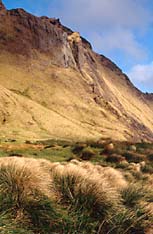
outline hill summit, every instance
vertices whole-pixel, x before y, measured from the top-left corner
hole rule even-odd
[[[59,19],[33,16],[22,9],[7,10],[0,0],[0,96],[1,100],[0,105],[0,117],[1,137],[38,138],[77,139],[77,140],[109,138],[117,140],[128,140],[137,141],[142,140],[153,141],[153,102],[152,95],[143,93],[134,87],[127,76],[111,61],[107,58],[94,52],[90,43],[78,33],[62,25]]]

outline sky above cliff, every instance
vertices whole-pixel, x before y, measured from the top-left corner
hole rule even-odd
[[[22,8],[38,16],[46,15],[52,17],[60,18],[61,22],[72,29],[72,30],[80,32],[83,37],[90,41],[95,51],[108,57],[120,67],[129,77],[134,84],[140,89],[145,92],[153,92],[153,12],[153,0],[76,0],[39,0],[35,1],[27,0],[3,0],[3,2],[8,9],[15,8]]]

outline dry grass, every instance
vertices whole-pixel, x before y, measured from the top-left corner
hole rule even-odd
[[[4,190],[6,194],[7,192],[12,193],[16,192],[16,198],[14,199],[18,199],[23,201],[33,194],[35,194],[36,191],[40,193],[44,194],[48,196],[53,197],[54,195],[52,191],[52,180],[49,174],[43,170],[38,161],[34,159],[18,158],[14,157],[12,158],[1,158],[0,161],[0,166],[1,182],[0,186],[1,190]]]
[[[76,160],[72,160],[72,163],[77,165],[82,168],[86,169],[86,172],[92,176],[93,174],[97,176],[98,180],[104,179],[108,181],[109,184],[113,187],[120,190],[121,189],[125,188],[127,186],[127,182],[124,177],[122,173],[118,170],[115,169],[111,167],[103,167],[99,165],[93,165],[92,163],[88,162],[80,162]]]
[[[43,228],[47,225],[47,234],[52,230],[50,224],[53,215],[55,218],[54,222],[59,225],[58,228],[63,228],[61,234],[66,233],[75,234],[69,230],[76,229],[80,234],[82,229],[85,234],[91,233],[132,234],[146,229],[146,225],[150,228],[150,220],[148,216],[152,208],[149,202],[150,196],[146,201],[140,198],[145,198],[144,193],[136,186],[131,186],[124,177],[121,171],[108,167],[104,167],[87,162],[81,162],[74,160],[68,163],[50,163],[49,161],[41,159],[40,160],[23,158],[11,158],[7,157],[0,159],[0,204],[3,200],[3,209],[8,206],[8,198],[16,211],[15,216],[16,222],[23,219],[27,226],[31,221],[38,228]],[[55,203],[59,212],[59,207],[67,208],[67,212],[72,216],[71,225],[69,218],[67,221],[59,216],[56,215],[50,201]],[[146,187],[147,194],[151,182],[151,178]],[[36,222],[37,218],[40,221]]]
[[[51,163],[46,160],[42,160],[19,158],[14,157],[12,158],[1,158],[0,161],[1,177],[1,181],[6,181],[7,185],[1,184],[1,188],[8,189],[12,186],[11,188],[13,192],[13,184],[16,184],[16,190],[21,192],[22,201],[26,197],[33,193],[33,191],[38,191],[48,196],[55,197],[57,195],[53,187],[54,187],[53,182],[54,184],[57,178],[58,181],[64,178],[72,177],[75,182],[73,190],[73,196],[77,196],[81,192],[85,196],[91,194],[95,197],[96,203],[101,204],[105,201],[111,205],[120,204],[120,196],[118,190],[128,185],[120,172],[112,168],[104,168],[100,166],[95,166],[90,163],[83,163],[76,162],[79,164],[75,166],[75,162],[62,164],[58,163]]]
[[[37,59],[26,60],[24,57],[20,57],[7,53],[3,51],[0,56],[0,96],[2,101],[0,107],[3,112],[11,114],[11,118],[7,118],[7,125],[2,126],[3,128],[0,134],[9,137],[18,135],[18,137],[44,138],[49,136],[55,138],[87,140],[88,139],[97,139],[108,137],[119,140],[127,140],[134,135],[137,137],[138,133],[137,129],[129,127],[131,123],[125,125],[125,117],[134,119],[138,122],[141,114],[141,122],[151,130],[153,125],[152,116],[152,110],[141,100],[135,94],[126,83],[122,76],[118,79],[119,76],[97,63],[99,74],[98,92],[104,94],[104,98],[99,105],[95,104],[91,90],[91,84],[95,84],[94,74],[90,76],[90,69],[84,68],[82,69],[84,76],[70,68],[62,68],[50,63],[48,56],[37,53]],[[105,95],[107,92],[107,99],[113,100],[108,102],[108,106],[103,105],[106,101]],[[128,98],[124,99],[125,93]],[[9,105],[5,105],[6,101]],[[32,130],[29,130],[29,125]],[[120,118],[117,117],[119,113]]]
[[[121,172],[109,167],[103,167],[96,165],[94,165],[88,162],[80,162],[76,160],[72,160],[72,162],[68,163],[61,164],[57,163],[56,164],[52,164],[51,169],[51,173],[55,184],[55,188],[56,188],[61,198],[61,202],[69,202],[75,206],[76,206],[77,210],[81,209],[87,209],[89,213],[95,216],[106,218],[108,214],[115,213],[123,209],[122,204],[122,200],[121,196],[120,191],[128,186],[128,184],[125,179]]]

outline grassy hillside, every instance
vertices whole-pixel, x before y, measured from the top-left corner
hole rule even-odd
[[[153,144],[143,143],[138,143],[134,145],[130,143],[110,142],[109,140],[102,142],[82,142],[76,143],[51,140],[35,142],[18,142],[11,139],[2,139],[0,147],[0,233],[5,233],[12,234],[16,233],[41,234],[51,233],[56,234],[87,234],[91,233],[100,234],[131,234],[136,233],[152,234],[153,210],[152,178],[153,172]]]
[[[38,53],[36,59],[30,59],[27,61],[24,57],[12,55],[8,53],[4,52],[0,56],[0,76],[1,92],[0,96],[1,100],[1,115],[5,116],[5,122],[1,121],[1,127],[3,130],[0,134],[9,137],[10,133],[23,138],[29,137],[34,138],[44,138],[77,139],[83,140],[92,139],[99,139],[102,137],[108,137],[120,140],[131,139],[135,141],[138,139],[150,139],[153,123],[152,122],[152,110],[146,100],[137,95],[133,89],[127,85],[123,75],[119,75],[107,68],[99,66],[98,76],[100,80],[95,83],[95,80],[84,69],[86,75],[82,76],[78,71],[70,68],[63,68],[49,63],[49,57]],[[96,93],[93,92],[93,87],[101,93],[99,101]],[[15,104],[10,102],[15,99]],[[31,133],[26,130],[31,128]],[[20,114],[24,112],[24,116]],[[10,96],[9,101],[7,96]]]
[[[88,73],[88,68],[84,68],[83,74],[71,68],[63,68],[49,62],[50,58],[47,56],[36,52],[36,59],[27,59],[22,56],[16,55],[12,55],[4,51],[0,56],[0,80],[1,90],[5,88],[5,92],[11,97],[9,101],[3,91],[1,91],[1,98],[5,101],[1,105],[1,112],[5,115],[6,123],[0,122],[2,130],[7,137],[12,137],[14,130],[16,135],[23,138],[30,137],[35,139],[49,137],[63,139],[85,140],[90,139],[99,139],[102,137],[108,137],[119,140],[136,140],[146,139],[151,140],[153,122],[152,121],[152,104],[147,101],[144,97],[128,84],[123,74],[119,74],[97,63],[98,68],[96,81],[91,72]],[[12,109],[15,109],[14,104],[10,100],[14,99],[15,95],[17,109],[13,113]],[[15,130],[15,125],[20,126]],[[12,118],[8,118],[11,112]],[[31,128],[31,134],[27,129]],[[9,106],[4,104],[9,102]],[[24,115],[20,114],[24,111]]]
[[[105,104],[103,108],[94,103],[94,94],[92,94],[90,85],[88,85],[79,72],[72,69],[64,69],[48,63],[49,58],[39,54],[36,60],[27,60],[22,57],[11,55],[5,52],[3,52],[0,57],[0,84],[11,92],[10,96],[17,95],[17,101],[16,105],[19,106],[18,110],[14,114],[15,119],[11,121],[16,123],[15,120],[19,121],[18,125],[21,126],[21,121],[19,117],[15,117],[17,113],[21,114],[24,109],[25,114],[25,118],[22,114],[22,121],[26,125],[26,122],[33,122],[33,126],[29,125],[30,129],[35,125],[37,126],[37,130],[33,129],[30,135],[27,131],[27,127],[22,124],[22,128],[19,127],[17,135],[27,137],[33,137],[32,134],[37,138],[42,138],[45,136],[56,138],[72,139],[76,140],[77,139],[83,140],[88,139],[98,139],[102,136],[107,137],[113,136],[116,131],[116,126],[118,123],[119,130],[115,137],[118,139],[125,139],[124,133],[125,127],[123,123],[116,120],[116,117],[111,114],[111,110],[107,110]],[[5,112],[10,112],[11,102],[9,106],[4,105],[0,108]],[[34,115],[33,121],[27,121],[26,115],[31,113],[31,119]],[[9,133],[7,132],[6,125],[0,124],[4,129],[6,135],[9,137]],[[6,115],[6,122],[11,125],[10,120]],[[30,110],[34,108],[34,114]],[[39,109],[34,107],[38,107],[39,104]],[[21,108],[21,103],[23,103]]]

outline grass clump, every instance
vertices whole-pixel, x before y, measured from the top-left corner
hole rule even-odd
[[[106,160],[107,162],[116,163],[124,162],[125,161],[125,157],[124,157],[121,155],[115,154],[110,154],[112,155],[108,155],[106,158]]]
[[[83,160],[91,160],[96,154],[92,147],[85,145],[87,144],[80,143],[78,144],[74,144],[76,145],[72,148],[72,152],[76,155]]]
[[[5,158],[5,161],[0,160],[0,210],[1,222],[2,224],[2,219],[5,220],[2,216],[5,211],[8,221],[2,225],[3,230],[5,227],[5,233],[39,233],[39,230],[44,230],[40,233],[49,233],[51,220],[52,221],[57,219],[51,200],[47,195],[52,196],[51,186],[50,185],[51,181],[49,177],[46,173],[42,171],[38,164],[36,160],[31,160],[31,163],[35,163],[35,165],[27,165],[27,163],[30,163],[30,160],[26,161],[22,159],[12,159],[10,158],[8,162]],[[12,227],[12,231],[10,230],[8,217],[10,217]]]
[[[141,234],[145,234],[148,223],[148,215],[141,210],[138,210],[138,209],[134,211],[125,209],[124,211],[120,212],[117,213],[111,216],[110,219],[104,220],[102,223],[102,224],[98,233],[101,234],[105,233],[110,234],[137,234],[137,233]]]
[[[123,154],[123,155],[128,162],[131,162],[138,163],[145,160],[145,156],[141,154],[129,151],[128,151]]]
[[[127,234],[140,233],[144,234],[147,227],[151,226],[151,217],[145,209],[140,204],[145,198],[145,194],[141,187],[139,186],[128,185],[120,172],[110,167],[106,167],[104,168],[97,165],[93,165],[90,163],[78,162],[75,160],[75,164],[71,163],[64,165],[56,165],[52,170],[53,175],[55,182],[55,186],[58,191],[61,198],[61,202],[67,204],[69,211],[78,215],[77,218],[81,217],[83,226],[82,231],[82,232],[78,228],[76,233],[93,233],[97,233],[101,234],[105,233],[118,234]],[[83,230],[87,230],[87,227],[93,227],[87,232]]]
[[[147,159],[152,162],[153,162],[153,154],[149,154],[148,156],[147,154]]]
[[[131,207],[135,206],[140,200],[145,197],[145,193],[142,188],[142,187],[134,185],[135,184],[132,184],[130,185],[126,188],[123,190],[122,189],[122,194],[123,202],[126,206]]]
[[[142,172],[145,173],[153,174],[153,165],[147,164],[142,168]]]
[[[120,196],[118,192],[113,188],[108,183],[106,178],[99,180],[98,174],[90,176],[86,169],[77,166],[70,163],[70,164],[65,166],[63,165],[58,165],[52,169],[52,173],[54,178],[55,186],[60,196],[60,202],[68,206],[69,211],[72,217],[75,213],[76,224],[74,233],[97,233],[97,230],[100,220],[106,218],[110,212],[114,212],[119,209],[120,205]]]
[[[76,154],[80,155],[83,150],[83,149],[87,147],[87,145],[83,143],[78,143],[74,145],[72,149],[72,151],[75,155]]]
[[[91,148],[86,148],[82,150],[81,156],[80,156],[82,160],[89,160],[93,158],[96,154]]]
[[[51,163],[46,160],[27,159],[14,157],[15,158],[4,158],[0,159],[0,233],[17,234],[49,234],[53,233],[64,234],[111,234],[132,234],[139,233],[145,234],[146,228],[150,228],[151,223],[149,215],[145,205],[152,201],[152,197],[144,195],[144,190],[139,186],[131,184],[129,185],[122,172],[111,167],[95,164],[74,159],[70,162],[58,163]]]

